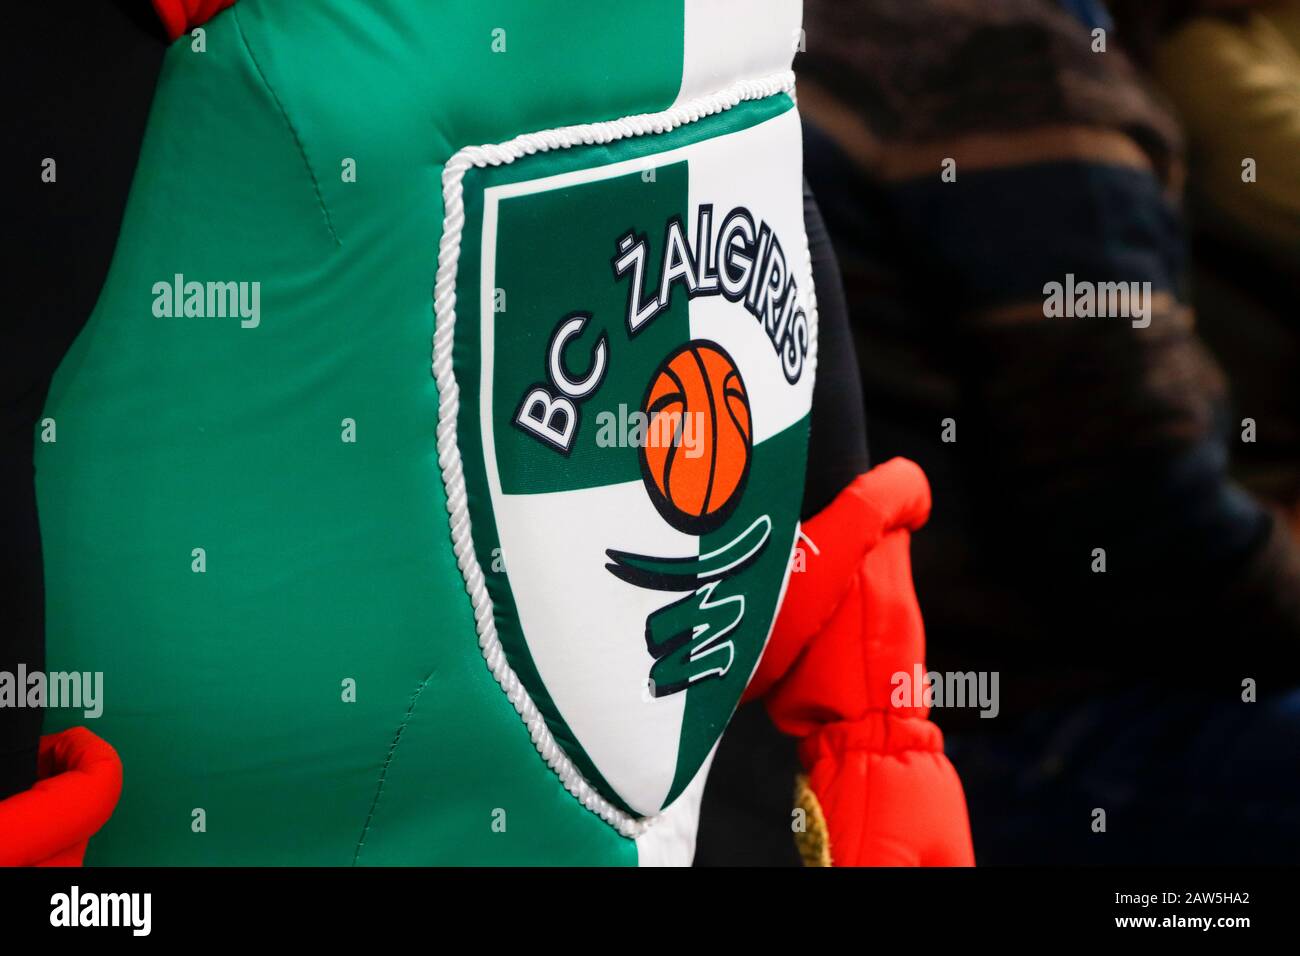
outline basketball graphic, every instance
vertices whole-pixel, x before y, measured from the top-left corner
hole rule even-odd
[[[641,466],[646,487],[658,511],[674,528],[699,536],[723,525],[740,500],[749,471],[752,451],[752,429],[748,394],[734,361],[720,345],[706,340],[694,340],[672,353],[652,376],[642,407],[648,419],[646,439],[641,446]]]

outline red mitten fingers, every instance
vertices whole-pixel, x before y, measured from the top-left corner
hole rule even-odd
[[[169,39],[174,40],[191,29],[204,24],[219,12],[232,4],[235,0],[153,0],[154,7],[167,32]]]
[[[109,819],[120,795],[122,783],[122,766],[114,748],[85,728],[77,727],[42,738],[39,759],[39,780],[31,789],[0,801],[0,866],[81,866],[88,840]]]
[[[804,525],[803,571],[793,571],[773,634],[754,680],[750,696],[765,695],[769,712],[779,729],[801,738],[800,755],[829,833],[829,856],[836,865],[970,865],[973,855],[964,797],[955,771],[942,753],[942,736],[923,706],[892,706],[893,675],[924,670],[924,630],[912,582],[909,553],[911,532],[922,525],[929,513],[929,486],[918,465],[896,458],[855,480],[830,506]]]

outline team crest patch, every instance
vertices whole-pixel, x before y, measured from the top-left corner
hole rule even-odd
[[[439,449],[456,547],[488,664],[526,723],[539,752],[581,802],[628,835],[677,798],[705,767],[762,653],[785,585],[801,503],[816,346],[816,313],[803,222],[799,124],[785,75],[652,116],[547,133],[457,153],[444,176],[446,221],[439,262],[434,368],[440,395]]]

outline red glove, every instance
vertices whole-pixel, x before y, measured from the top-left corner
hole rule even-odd
[[[195,27],[201,26],[222,10],[232,4],[235,0],[153,0],[153,4],[158,15],[162,21],[170,39],[174,40]]]
[[[42,737],[38,765],[39,781],[30,789],[0,801],[0,866],[81,866],[89,838],[109,819],[120,795],[122,783],[122,766],[115,749],[84,727],[78,727]]]
[[[813,833],[824,818],[823,840],[803,838],[801,849],[836,865],[974,865],[973,851],[964,796],[957,773],[944,755],[941,731],[928,720],[928,707],[891,706],[892,676],[903,671],[911,681],[916,664],[924,671],[924,630],[912,580],[909,555],[910,533],[923,525],[930,509],[929,486],[919,466],[898,457],[857,478],[833,503],[803,526],[803,570],[796,564],[771,638],[746,697],[764,696],[773,722],[784,732],[801,738],[800,759],[808,773],[804,794],[811,789],[807,818]]]

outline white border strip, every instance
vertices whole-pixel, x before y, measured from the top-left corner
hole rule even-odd
[[[616,120],[523,134],[503,143],[463,147],[448,160],[442,173],[444,218],[434,292],[435,327],[432,369],[439,393],[438,458],[445,488],[453,549],[472,604],[480,648],[490,671],[526,725],[537,751],[567,789],[581,804],[629,838],[639,837],[660,815],[637,819],[611,805],[584,777],[556,741],[541,714],[507,660],[496,629],[492,604],[473,544],[462,458],[457,442],[456,423],[459,410],[459,388],[453,370],[457,270],[465,221],[462,179],[469,168],[508,164],[527,155],[582,145],[601,144],[642,135],[664,133],[748,101],[794,91],[794,72],[785,71],[757,80],[745,80],[658,113],[633,115]]]

